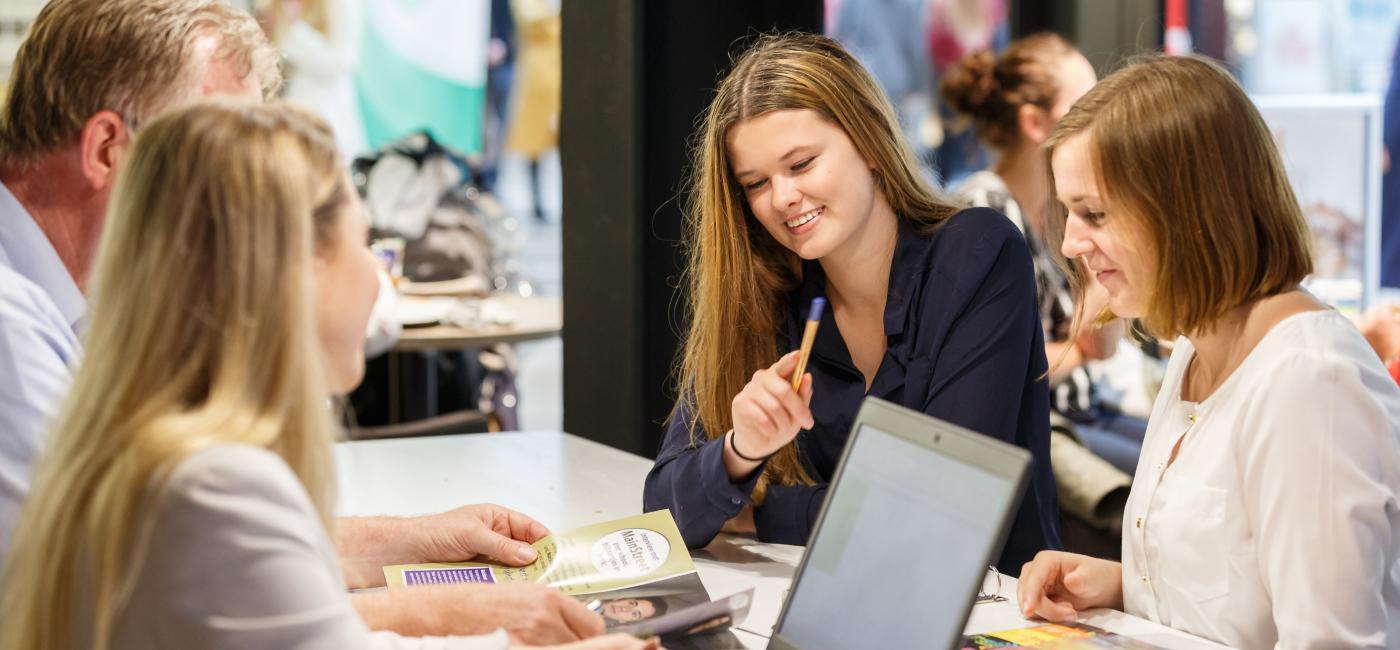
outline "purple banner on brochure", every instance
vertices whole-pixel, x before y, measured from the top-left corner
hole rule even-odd
[[[473,567],[469,568],[413,569],[403,570],[404,585],[446,584],[455,583],[496,583],[494,577],[490,569],[486,567]]]

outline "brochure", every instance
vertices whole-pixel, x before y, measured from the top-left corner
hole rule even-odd
[[[609,630],[634,623],[644,622],[711,601],[697,573],[690,573],[647,584],[578,598],[591,610],[603,616]]]
[[[499,583],[525,581],[538,582],[575,596],[599,593],[643,585],[675,576],[694,572],[694,566],[681,536],[669,512],[664,510],[593,525],[544,537],[532,545],[539,555],[535,562],[522,567],[475,562],[398,565],[383,568],[389,588],[417,585],[468,582]]]
[[[752,589],[711,602],[669,510],[662,510],[552,534],[532,544],[539,556],[535,562],[522,568],[478,562],[416,564],[387,566],[383,569],[389,588],[400,588],[418,585],[475,582],[479,583],[538,582],[572,596],[603,617],[609,630],[642,637],[661,636],[669,648],[740,648],[738,640],[727,630],[746,616],[752,599]]]
[[[587,603],[588,607],[603,616],[609,631],[621,632],[644,638],[658,636],[667,641],[711,630],[728,629],[735,621],[745,619],[752,601],[753,590],[749,589],[712,602],[697,575],[692,573],[648,585],[611,592]]]
[[[965,637],[961,646],[962,650],[980,650],[1008,648],[1034,648],[1055,650],[1097,649],[1164,650],[1158,646],[1080,623],[1060,624],[1048,623],[1030,627],[969,636]]]

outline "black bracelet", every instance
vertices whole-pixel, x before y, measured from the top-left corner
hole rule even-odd
[[[773,454],[760,457],[750,457],[745,455],[738,450],[735,441],[737,434],[733,429],[731,429],[728,436],[729,440],[729,447],[734,454],[741,459],[750,462],[763,462],[769,459]]]

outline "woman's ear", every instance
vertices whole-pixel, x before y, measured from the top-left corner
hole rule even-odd
[[[1029,141],[1037,145],[1043,143],[1049,136],[1053,126],[1047,111],[1037,106],[1030,104],[1022,104],[1017,111],[1018,125],[1021,134]]]
[[[83,175],[90,185],[91,189],[99,191],[109,189],[115,181],[116,172],[131,143],[131,134],[124,121],[115,111],[101,110],[88,119],[80,133],[80,162]]]

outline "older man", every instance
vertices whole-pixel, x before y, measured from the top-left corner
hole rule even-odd
[[[252,18],[219,0],[53,0],[40,12],[17,56],[7,97],[0,107],[0,379],[0,555],[7,547],[47,424],[60,405],[80,357],[85,288],[114,178],[141,124],[166,111],[211,95],[241,96],[257,102],[281,84],[275,54]],[[356,596],[356,607],[370,626],[413,635],[477,633],[503,626],[520,642],[556,643],[594,636],[603,630],[601,619],[557,592],[532,585],[505,587],[462,586]],[[350,588],[383,585],[381,566],[394,563],[465,560],[482,554],[516,565],[535,559],[528,543],[547,533],[541,524],[499,506],[479,505],[421,518],[349,518],[339,521],[336,543]]]

